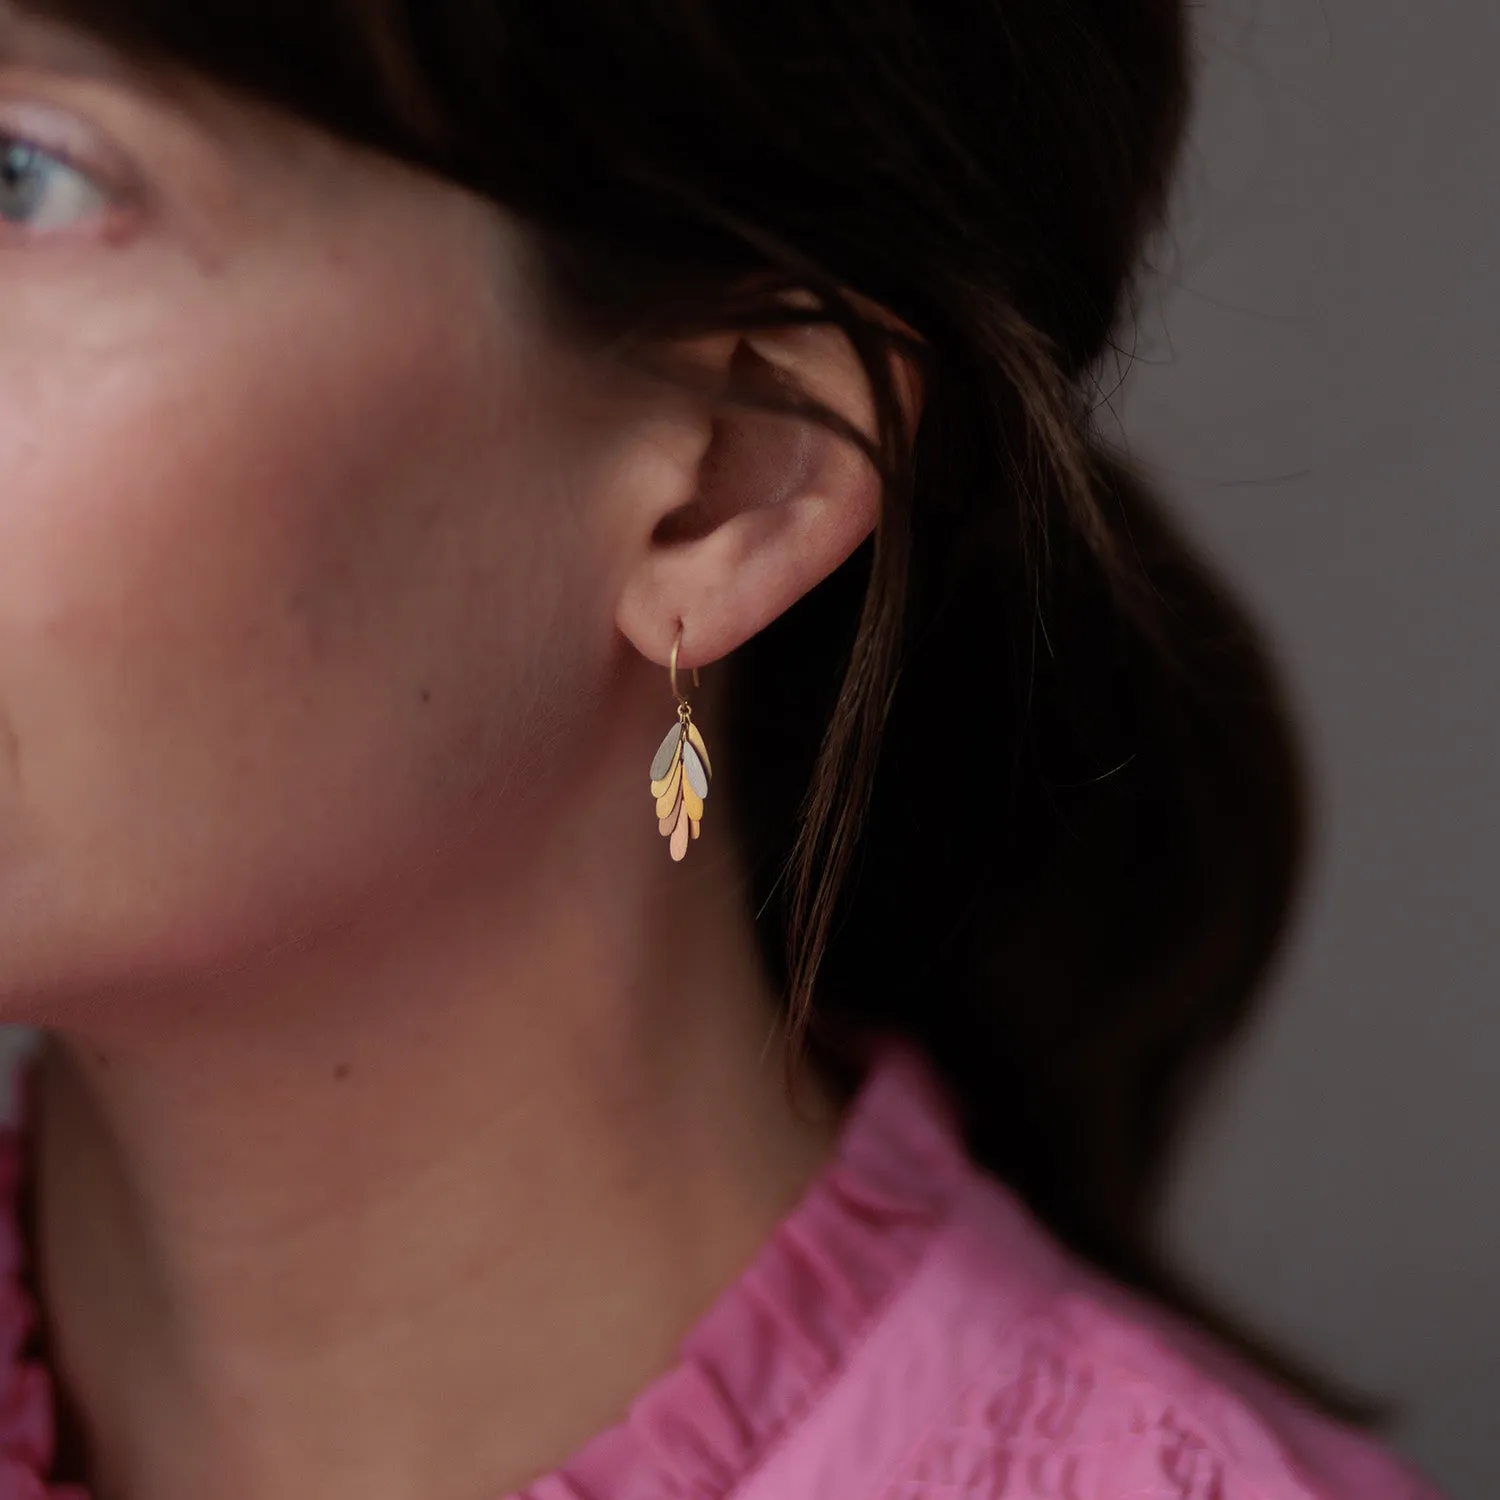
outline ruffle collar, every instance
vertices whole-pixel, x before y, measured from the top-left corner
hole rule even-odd
[[[966,1165],[955,1119],[925,1061],[902,1043],[884,1043],[848,1111],[832,1158],[749,1265],[682,1342],[677,1363],[643,1390],[619,1423],[592,1438],[570,1461],[507,1500],[717,1500],[743,1481],[775,1444],[810,1410],[913,1270],[948,1208]],[[22,1215],[31,1068],[22,1067],[17,1122],[0,1129],[0,1500],[89,1500],[84,1490],[50,1479],[56,1456],[56,1415],[51,1373],[32,1351],[38,1316],[28,1283]]]
[[[22,1200],[26,1185],[27,1137],[35,1079],[34,1058],[24,1057],[18,1062],[13,1080],[15,1095],[14,1120],[0,1128],[0,1500],[89,1500],[85,1492],[76,1486],[51,1482],[56,1450],[56,1412],[51,1373],[34,1352],[40,1317],[28,1281],[27,1249],[23,1227]]]

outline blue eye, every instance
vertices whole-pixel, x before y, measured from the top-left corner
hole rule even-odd
[[[87,175],[49,151],[25,141],[0,135],[0,222],[35,232],[48,232],[66,228],[107,206],[107,195]]]

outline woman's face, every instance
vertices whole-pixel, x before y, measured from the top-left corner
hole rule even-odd
[[[611,510],[597,499],[630,484],[634,452],[587,369],[546,332],[512,226],[470,196],[215,94],[164,98],[83,44],[0,21],[0,865],[0,1015],[29,1019],[68,992],[221,962],[340,915],[387,873],[412,867],[469,824],[497,787],[525,781],[565,722],[553,708],[602,684],[611,666]]]

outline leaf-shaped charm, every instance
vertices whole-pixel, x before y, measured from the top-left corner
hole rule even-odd
[[[689,843],[701,836],[701,821],[713,771],[703,736],[691,719],[690,710],[683,704],[681,718],[661,743],[651,767],[651,792],[655,802],[659,833],[670,841],[671,858],[679,862],[684,858]]]
[[[683,785],[682,768],[679,763],[673,770],[666,789],[657,800],[657,816],[662,819],[669,814],[680,799],[679,793]]]
[[[703,738],[695,723],[690,721],[687,728],[687,737],[692,746],[697,752],[707,776],[711,779],[713,774],[711,761]]]
[[[674,758],[671,766],[662,778],[651,781],[651,796],[656,797],[663,796],[672,783],[673,776],[680,762]]]
[[[700,801],[708,795],[709,787],[709,780],[702,762],[695,748],[689,743],[683,747],[682,757],[684,772],[687,782]]]
[[[690,836],[690,828],[691,820],[688,818],[685,805],[679,809],[678,820],[670,841],[670,852],[674,861],[680,862],[685,856]]]
[[[683,727],[679,721],[665,737],[652,763],[650,778],[652,782],[662,781],[668,776],[683,739]]]

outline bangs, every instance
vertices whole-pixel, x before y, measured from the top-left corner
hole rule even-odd
[[[567,244],[609,245],[612,254],[645,268],[669,259],[681,276],[761,269],[778,257],[744,235],[765,189],[767,107],[727,115],[726,95],[745,101],[715,71],[693,26],[681,34],[656,14],[622,2],[583,6],[552,0],[512,8],[498,0],[10,0],[13,13],[79,30],[149,69],[191,74],[290,113],[333,134],[426,168],[492,199]],[[821,199],[804,226],[813,235],[825,218]],[[711,56],[720,68],[735,51],[719,45]],[[782,180],[795,182],[800,159]]]
[[[438,169],[455,171],[460,159],[452,123],[437,103],[438,93],[419,57],[419,43],[398,0],[11,0],[13,14],[82,31],[151,70],[186,71],[267,104],[274,105],[347,139]]]

